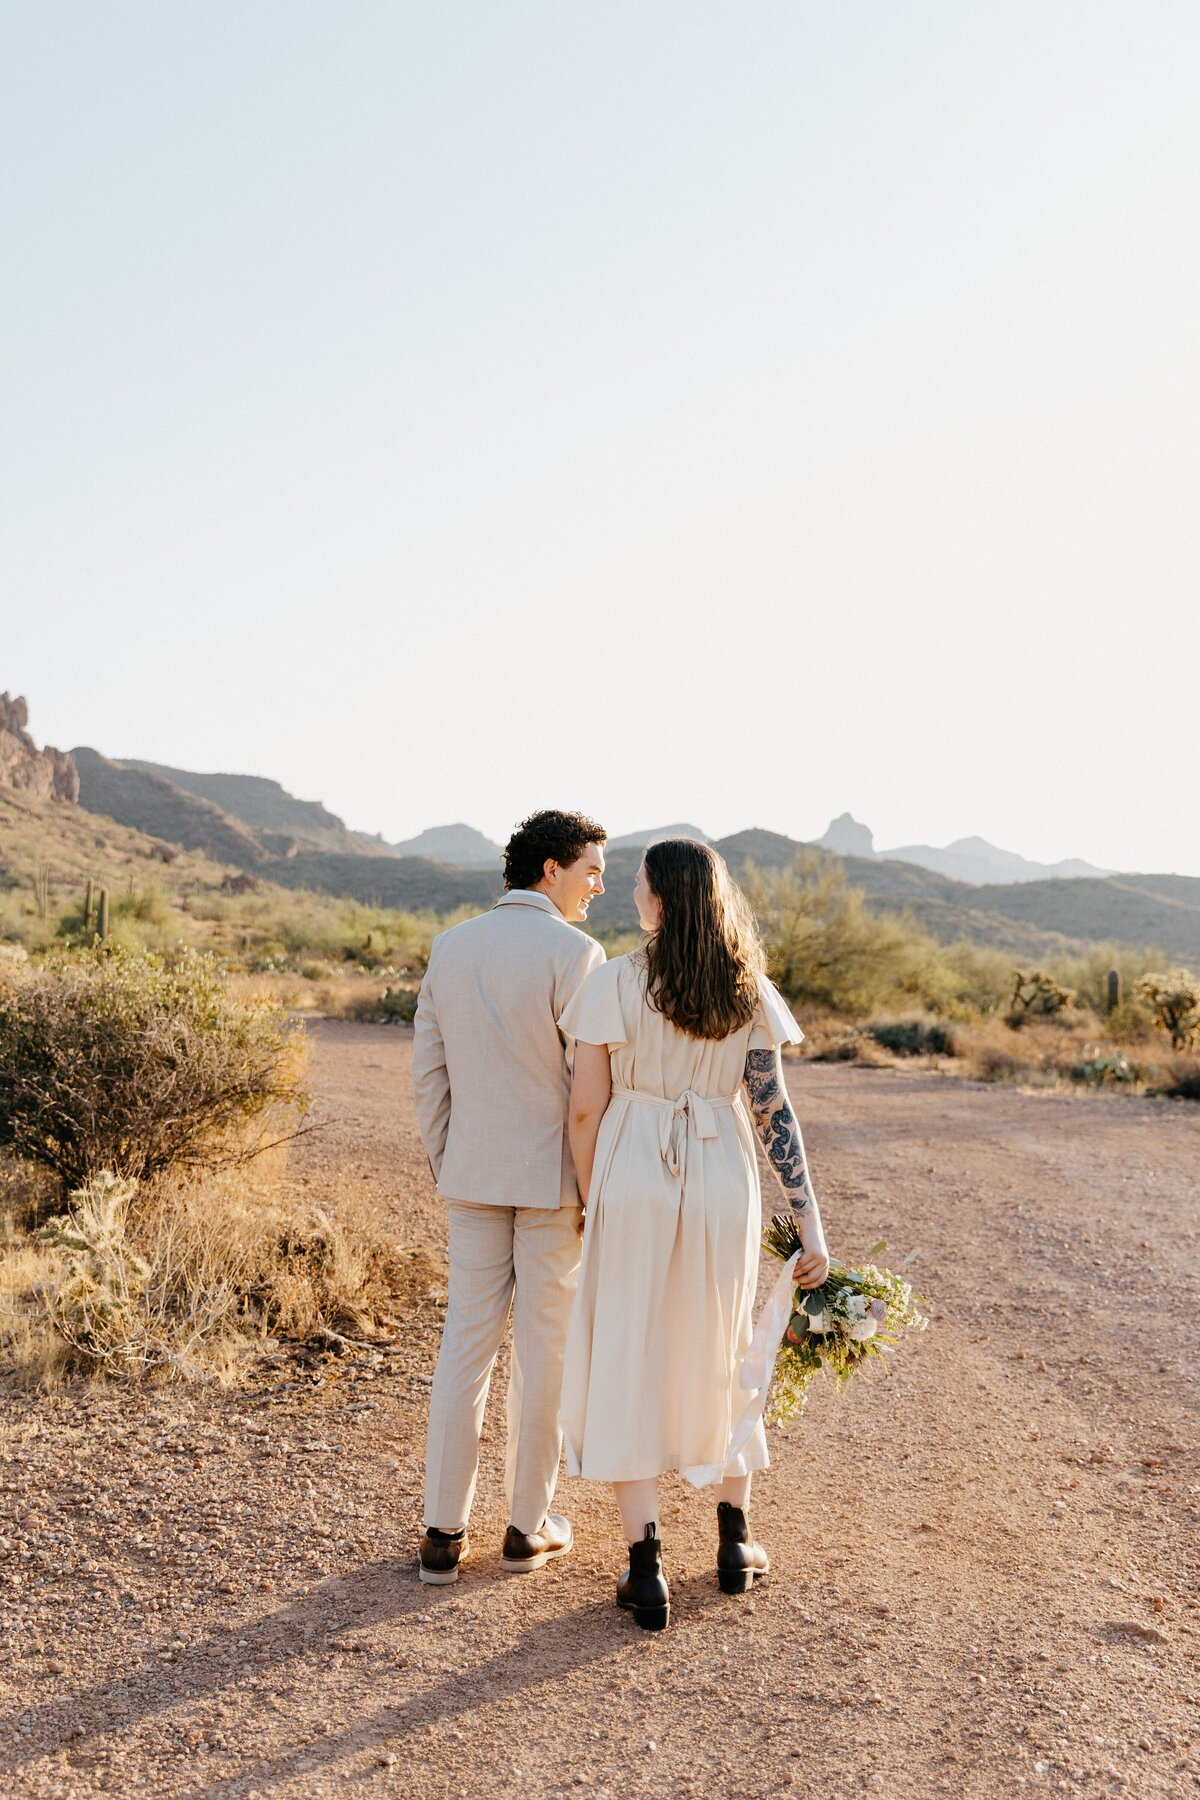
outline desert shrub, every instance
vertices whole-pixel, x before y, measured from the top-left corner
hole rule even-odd
[[[113,888],[110,893],[109,943],[130,950],[165,950],[179,941],[179,921],[160,885],[150,882],[140,887]],[[88,946],[94,941],[97,929],[97,911],[94,907],[90,922],[86,919],[82,895],[63,911],[56,924],[57,938],[73,947]]]
[[[11,1380],[46,1385],[75,1372],[125,1378],[232,1379],[252,1356],[283,1341],[344,1348],[344,1335],[370,1336],[393,1328],[397,1312],[438,1290],[443,1275],[436,1259],[347,1226],[316,1209],[299,1209],[271,1165],[287,1153],[277,1151],[250,1170],[163,1176],[141,1188],[104,1173],[69,1197],[65,1212],[35,1233],[21,1229],[24,1200],[10,1181],[0,1189],[0,1370]],[[10,1179],[29,1166],[9,1164]]]
[[[234,896],[210,890],[190,895],[188,909],[193,917],[214,926],[217,945],[254,965],[264,958],[274,959],[260,973],[284,969],[294,972],[304,963],[322,960],[332,965],[352,965],[375,971],[392,967],[415,975],[424,973],[434,935],[447,926],[472,915],[476,909],[464,907],[441,918],[432,912],[417,912],[368,906],[352,899],[296,890],[274,890]]]
[[[170,1168],[203,1167],[245,1159],[261,1150],[272,1120],[280,1110],[303,1111],[307,1102],[299,1081],[300,1044],[283,1014],[271,1006],[239,1003],[227,989],[213,960],[185,952],[169,965],[161,958],[107,945],[68,954],[0,981],[0,1144],[54,1171],[65,1189],[82,1188],[103,1169],[138,1181]]]
[[[1142,1041],[1149,1037],[1154,1027],[1154,1014],[1149,1007],[1139,1001],[1124,1001],[1111,1012],[1103,1015],[1103,1027],[1108,1036],[1117,1043],[1130,1044]]]
[[[1089,1009],[1098,1015],[1112,1017],[1108,1012],[1108,973],[1114,967],[1120,976],[1121,990],[1127,1004],[1136,991],[1138,983],[1161,958],[1152,952],[1140,952],[1114,942],[1093,945],[1078,955],[1050,957],[1046,965],[1054,979],[1075,993],[1078,1005]]]
[[[1175,1050],[1185,1050],[1200,1039],[1200,985],[1189,970],[1178,969],[1171,973],[1151,973],[1139,983],[1138,994],[1150,1008],[1157,1028],[1167,1034]]]
[[[944,947],[926,938],[918,945],[905,986],[912,1000],[927,1011],[962,1022],[985,1018],[1006,1006],[1012,983],[1011,957],[991,948],[961,941]]]
[[[977,1048],[972,1056],[970,1073],[985,1081],[1010,1083],[1028,1086],[1053,1085],[1058,1079],[1058,1073],[1047,1067],[1045,1058],[1024,1056],[1017,1050],[1003,1048],[991,1043],[984,1043]]]
[[[1018,969],[1013,971],[1013,983],[1008,1016],[1009,1024],[1019,1025],[1029,1018],[1054,1016],[1074,1005],[1075,994],[1056,981],[1051,975],[1040,969],[1029,971]]]
[[[930,1054],[953,1056],[957,1054],[957,1042],[952,1029],[942,1021],[914,1016],[893,1019],[872,1020],[866,1028],[872,1038],[883,1047],[898,1055],[913,1055]]]
[[[930,951],[931,943],[904,917],[871,914],[863,893],[848,884],[843,866],[813,850],[801,851],[788,868],[777,872],[748,867],[742,882],[761,928],[770,976],[790,1000],[811,1002],[852,1016],[865,1014],[905,989],[915,967]]]
[[[807,1060],[818,1062],[854,1062],[860,1060],[865,1042],[865,1034],[853,1026],[840,1029],[828,1030],[818,1036],[811,1034],[806,1047]]]
[[[380,1015],[387,1022],[411,1023],[415,1017],[418,999],[418,989],[411,987],[398,987],[388,986],[384,991],[380,1004]]]
[[[1155,1091],[1167,1097],[1200,1102],[1200,1060],[1193,1057],[1179,1057],[1174,1059]]]
[[[40,917],[36,906],[23,891],[0,893],[0,938],[7,947],[22,947],[28,950],[41,950],[53,942],[57,929],[57,923],[54,919]]]

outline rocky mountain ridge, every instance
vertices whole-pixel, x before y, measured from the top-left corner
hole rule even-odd
[[[73,803],[78,800],[79,778],[72,754],[49,746],[39,750],[28,730],[29,713],[26,698],[19,696],[13,697],[6,690],[0,697],[0,785],[29,794],[38,799],[53,799]]]
[[[39,816],[20,820],[19,832],[41,831],[43,860],[60,855],[58,820],[78,818],[77,809],[141,835],[141,854],[167,861],[174,854],[201,856],[219,880],[230,869],[287,888],[305,888],[393,907],[445,913],[459,906],[489,906],[500,891],[499,847],[468,825],[434,828],[398,848],[426,847],[426,853],[400,854],[381,840],[352,831],[318,803],[302,801],[266,778],[198,774],[143,761],[110,759],[91,749],[39,751],[28,732],[28,706],[6,694],[0,700],[0,797]],[[1043,865],[1026,864],[1021,879],[976,883],[891,853],[876,853],[869,829],[843,814],[817,847],[842,859],[849,879],[878,911],[907,911],[942,943],[965,939],[1033,958],[1089,942],[1153,946],[1172,959],[1200,962],[1200,879],[1168,875],[1071,876],[1063,863],[1038,876]],[[631,886],[644,844],[665,832],[702,836],[696,827],[671,826],[610,839],[605,899],[593,913],[593,929],[606,934],[636,930]],[[732,869],[786,867],[799,852],[815,846],[757,827],[716,841]],[[15,874],[0,834],[0,880]],[[981,840],[963,840],[949,850],[993,850]],[[457,865],[463,845],[480,860]]]
[[[78,773],[78,803],[86,810],[109,817],[125,825],[248,871],[303,853],[327,853],[387,857],[388,847],[350,829],[319,803],[298,800],[276,782],[264,778],[227,774],[203,775],[136,759],[114,760],[84,745],[70,753]]]
[[[387,854],[388,847],[379,840],[349,828],[320,802],[300,800],[274,779],[229,773],[202,774],[135,759],[121,759],[118,767],[142,772],[214,805],[231,818],[250,828],[271,855],[291,854],[302,850],[325,849],[341,853]]]

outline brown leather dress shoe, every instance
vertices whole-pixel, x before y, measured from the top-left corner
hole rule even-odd
[[[523,1534],[510,1524],[505,1536],[500,1564],[502,1570],[511,1573],[527,1573],[541,1568],[549,1561],[565,1555],[572,1549],[573,1533],[569,1522],[564,1516],[549,1514],[540,1529],[532,1534]]]
[[[457,1582],[460,1564],[468,1559],[470,1552],[469,1539],[465,1531],[447,1533],[435,1528],[428,1528],[419,1545],[419,1580],[430,1585],[447,1585]]]

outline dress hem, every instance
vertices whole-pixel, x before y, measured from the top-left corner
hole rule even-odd
[[[744,1450],[724,1464],[682,1465],[674,1459],[659,1468],[634,1474],[618,1474],[585,1472],[576,1456],[568,1449],[565,1457],[568,1477],[607,1484],[657,1479],[666,1474],[677,1474],[695,1488],[700,1489],[718,1483],[727,1477],[736,1478],[759,1473],[770,1467],[769,1455],[764,1443],[761,1458]]]

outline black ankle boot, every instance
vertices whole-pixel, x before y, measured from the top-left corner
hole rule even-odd
[[[667,1626],[669,1619],[669,1588],[662,1571],[662,1546],[653,1524],[646,1524],[643,1541],[629,1546],[629,1566],[617,1585],[617,1603],[619,1607],[632,1611],[635,1623],[646,1630],[661,1630]]]
[[[755,1580],[769,1570],[769,1561],[766,1552],[751,1536],[744,1512],[728,1503],[720,1502],[717,1509],[718,1515],[719,1542],[717,1556],[718,1579],[721,1590],[728,1594],[745,1593],[751,1589]]]

